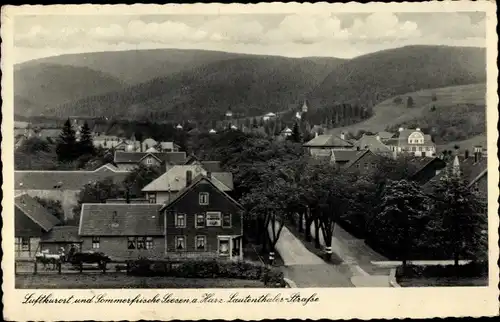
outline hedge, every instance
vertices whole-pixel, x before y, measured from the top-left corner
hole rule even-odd
[[[239,279],[260,280],[266,285],[272,285],[278,287],[285,287],[285,283],[283,277],[283,273],[275,268],[270,268],[263,265],[251,262],[241,261],[235,262],[212,260],[188,260],[176,263],[168,263],[155,261],[144,259],[133,260],[128,262],[129,267],[128,274],[136,276],[163,276],[189,278],[232,278]]]
[[[439,277],[443,278],[450,277],[456,277],[454,276],[472,278],[488,276],[488,263],[484,261],[479,262],[471,262],[467,264],[458,266],[457,268],[453,265],[432,265],[426,266],[408,265],[404,270],[402,266],[398,267],[396,274],[397,277],[411,278],[426,277]]]

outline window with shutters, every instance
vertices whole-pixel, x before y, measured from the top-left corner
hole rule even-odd
[[[201,251],[205,251],[206,249],[206,236],[196,236],[195,239],[196,250]]]
[[[175,218],[175,226],[179,228],[185,228],[186,224],[186,215],[182,213],[176,213]]]
[[[199,213],[194,216],[196,216],[195,227],[197,228],[201,228],[205,226],[205,214],[203,213]]]
[[[184,251],[186,248],[186,241],[185,236],[175,236],[175,249],[178,251]]]
[[[231,226],[231,214],[229,213],[225,213],[223,214],[222,223],[222,227],[226,228],[230,228]]]
[[[96,236],[92,237],[92,248],[95,249],[99,249],[100,247],[100,238]]]
[[[137,249],[146,249],[146,238],[144,237],[137,237],[137,241],[136,246],[137,244]]]
[[[136,238],[134,237],[128,237],[127,249],[134,249],[138,248],[136,246]]]

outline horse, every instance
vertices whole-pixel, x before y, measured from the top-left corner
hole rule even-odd
[[[44,251],[36,253],[35,256],[35,261],[38,263],[42,263],[45,270],[49,269],[50,268],[46,266],[49,264],[52,264],[52,269],[54,270],[56,269],[58,264],[62,263],[64,260],[64,254],[51,254],[47,251],[49,250],[44,250]]]

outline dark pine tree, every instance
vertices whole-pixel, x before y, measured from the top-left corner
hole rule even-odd
[[[59,161],[64,162],[69,162],[75,160],[78,156],[76,137],[75,131],[72,127],[70,119],[68,119],[64,124],[63,128],[59,136],[58,141],[56,148],[57,157]]]
[[[294,142],[300,143],[302,138],[299,125],[298,122],[296,122],[293,127],[291,137],[290,135],[290,140]]]
[[[410,96],[408,96],[407,101],[407,108],[412,108],[414,105],[414,101],[412,97]]]
[[[92,134],[89,126],[87,122],[85,121],[81,129],[80,141],[78,145],[78,149],[79,148],[77,152],[81,155],[90,155],[94,154],[94,148]]]

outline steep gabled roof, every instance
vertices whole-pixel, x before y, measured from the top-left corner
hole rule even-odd
[[[359,147],[361,149],[366,149],[366,148],[372,151],[373,152],[386,153],[390,153],[391,149],[386,145],[379,140],[376,135],[371,135],[363,134],[363,136],[353,144],[355,147]]]
[[[335,135],[331,134],[329,135],[319,135],[303,145],[306,147],[351,147],[354,145],[345,140],[340,138]]]
[[[142,191],[145,192],[172,191],[180,191],[186,187],[186,175],[187,171],[191,171],[194,178],[200,174],[207,175],[207,171],[202,165],[194,164],[189,165],[175,165],[166,172],[143,188]],[[220,190],[227,191],[231,191],[233,188],[233,179],[231,173],[221,172],[213,172],[211,175],[214,183]]]
[[[347,154],[346,157],[349,157],[349,161],[345,165],[344,167],[347,169],[349,168],[364,156],[367,154],[372,154],[374,153],[369,150],[361,150],[357,151],[340,151],[343,152],[350,152],[348,156]],[[335,157],[337,161],[337,152],[335,152]]]
[[[476,163],[474,157],[470,157],[466,159],[462,156],[458,157],[459,162],[460,172],[462,176],[470,185],[477,181],[483,176],[487,174],[487,158],[485,157],[480,158]],[[426,189],[430,189],[434,183],[438,182],[445,174],[445,171],[443,170],[426,183],[423,187]],[[451,168],[454,159],[446,166]]]
[[[23,193],[15,197],[15,205],[18,209],[46,232],[50,231],[53,227],[61,223],[60,221],[38,202],[33,198],[27,194]]]
[[[159,236],[164,234],[163,229],[163,223],[159,218],[159,210],[162,205],[154,204],[108,204],[101,203],[97,204],[83,204],[81,212],[79,228],[79,236]]]
[[[45,234],[41,237],[41,242],[52,243],[69,243],[73,242],[77,243],[81,242],[81,238],[78,234],[78,226],[56,226],[49,232]]]
[[[162,162],[165,162],[173,164],[181,164],[185,162],[186,158],[186,153],[184,152],[133,152],[119,151],[115,151],[114,160],[115,163],[138,163],[148,155],[150,155]]]
[[[177,202],[181,199],[191,190],[195,187],[202,182],[206,182],[210,184],[217,190],[225,197],[239,208],[244,209],[243,206],[230,196],[224,191],[218,188],[218,187],[214,182],[213,178],[209,178],[202,174],[200,174],[194,178],[192,183],[188,186],[181,190],[169,203],[162,206],[160,212],[171,207]]]

